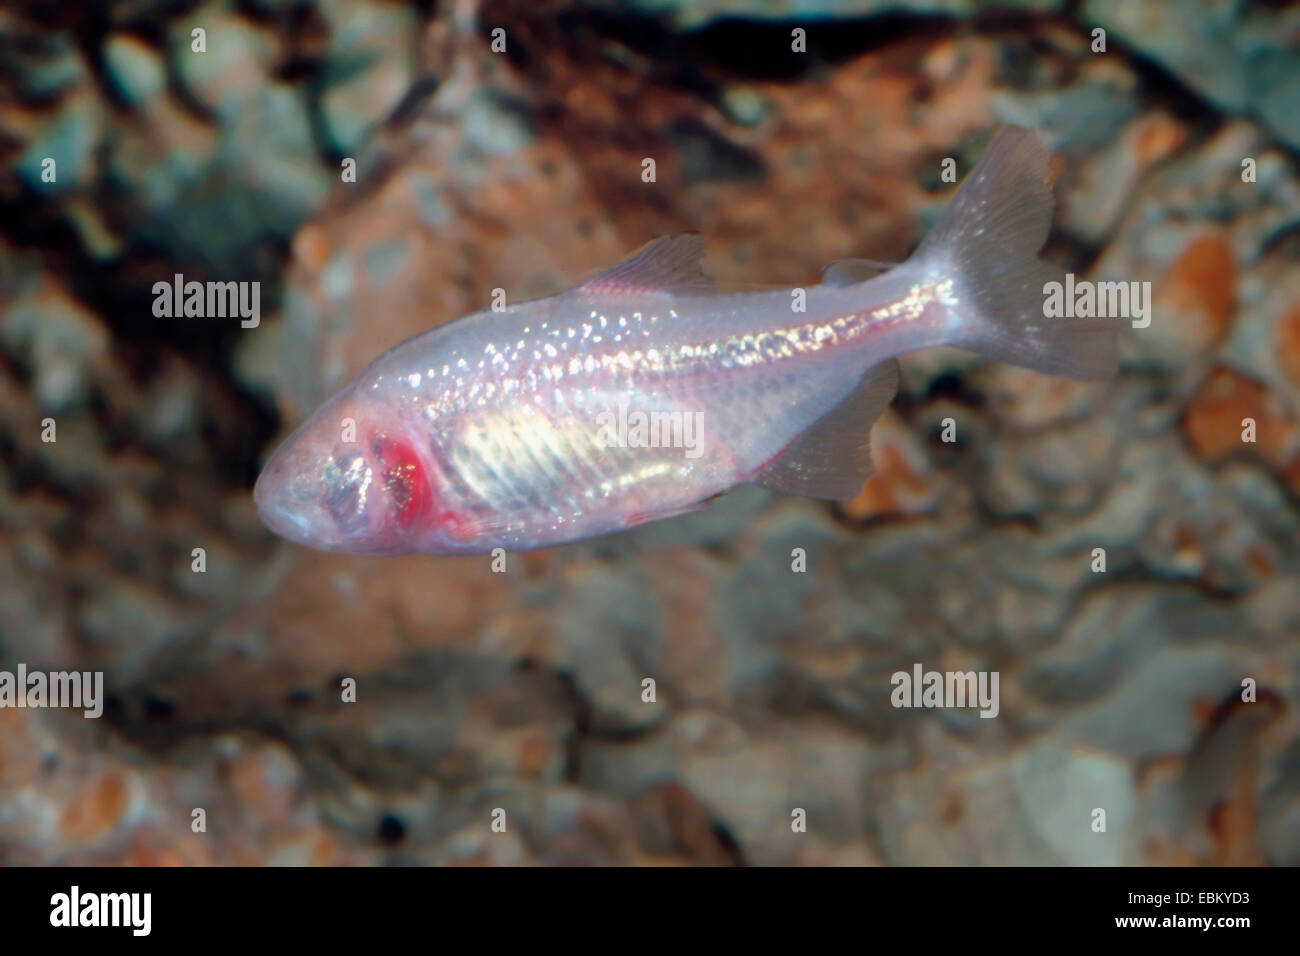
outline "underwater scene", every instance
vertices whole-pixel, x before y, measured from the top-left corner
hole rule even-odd
[[[12,866],[1294,866],[1300,863],[1300,7],[1289,3],[1132,0],[130,0],[77,3],[13,0],[0,8],[0,863]]]

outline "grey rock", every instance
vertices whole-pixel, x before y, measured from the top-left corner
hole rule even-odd
[[[166,67],[161,56],[142,40],[132,35],[119,34],[111,37],[104,43],[104,56],[105,64],[114,87],[121,97],[129,104],[137,107],[146,104],[166,90]]]
[[[1300,144],[1300,132],[1293,109],[1284,108],[1300,74],[1300,53],[1289,41],[1300,23],[1300,12],[1294,8],[1273,10],[1266,6],[1197,0],[1174,7],[1155,0],[1090,0],[1082,6],[1081,17],[1087,24],[1098,24],[1165,67],[1224,111],[1236,115],[1257,115],[1270,125],[1273,132],[1294,147]]]

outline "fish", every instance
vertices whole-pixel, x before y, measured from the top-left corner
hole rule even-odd
[[[533,549],[580,541],[701,508],[721,494],[746,483],[823,501],[852,499],[872,472],[870,429],[898,391],[898,355],[936,346],[953,346],[1045,374],[1096,382],[1116,373],[1117,327],[1100,319],[1046,316],[1044,286],[1062,280],[1063,270],[1039,258],[1054,214],[1047,150],[1032,129],[1003,126],[910,258],[894,266],[861,259],[837,260],[810,286],[721,293],[702,270],[704,239],[692,234],[660,237],[580,285],[548,297],[478,311],[423,332],[380,355],[316,410],[271,456],[254,485],[257,513],[272,532],[303,546],[342,553],[464,555]]]

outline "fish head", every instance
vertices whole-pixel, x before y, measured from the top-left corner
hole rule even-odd
[[[266,464],[255,485],[254,497],[261,520],[273,531],[291,541],[317,549],[362,554],[398,554],[415,550],[432,498],[428,471],[404,427],[382,406],[345,393],[326,403],[285,441]]]

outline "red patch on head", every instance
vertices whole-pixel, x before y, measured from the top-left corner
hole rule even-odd
[[[431,499],[431,488],[422,463],[411,444],[380,434],[371,441],[371,451],[379,465],[381,481],[393,504],[393,518],[401,528],[408,528],[425,514]]]
[[[410,530],[426,519],[433,525],[445,528],[455,537],[468,540],[473,537],[475,532],[473,525],[454,510],[441,510],[442,504],[420,458],[409,443],[380,433],[371,440],[371,451],[379,467],[380,477],[392,503],[394,524],[402,530]]]

